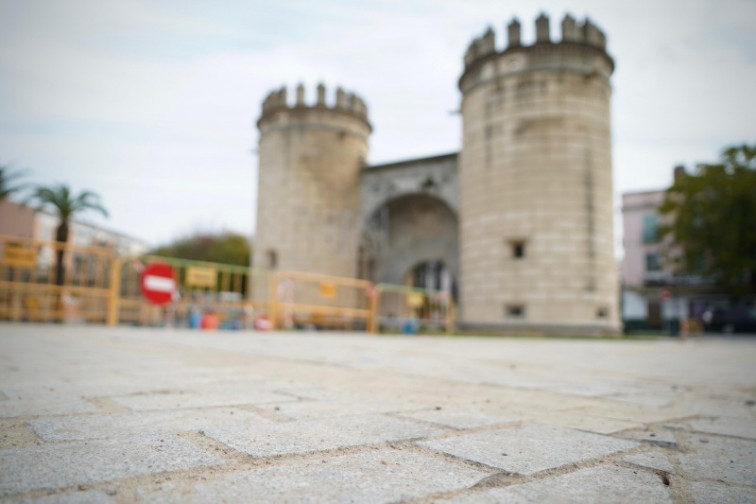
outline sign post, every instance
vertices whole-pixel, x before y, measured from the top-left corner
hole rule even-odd
[[[160,262],[155,262],[147,265],[140,276],[140,286],[143,296],[151,303],[161,306],[168,304],[172,301],[176,289],[176,285],[173,268],[169,264]]]

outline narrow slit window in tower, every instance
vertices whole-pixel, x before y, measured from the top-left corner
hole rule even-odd
[[[267,251],[267,266],[269,269],[273,269],[277,268],[278,264],[278,255],[276,251],[271,249]]]
[[[523,259],[526,254],[526,244],[524,240],[514,240],[510,241],[511,251],[511,257],[515,259]]]

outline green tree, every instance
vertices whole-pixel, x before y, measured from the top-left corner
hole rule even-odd
[[[719,163],[697,165],[693,173],[689,174],[682,169],[676,172],[674,184],[668,189],[659,212],[667,218],[667,224],[660,227],[661,236],[667,238],[667,259],[671,262],[677,273],[702,275],[715,281],[735,297],[756,293],[756,146],[741,145],[724,149]]]
[[[168,244],[154,249],[151,254],[163,256],[246,266],[250,265],[250,256],[251,250],[249,242],[243,235],[231,232],[224,232],[215,234],[199,232],[186,237],[180,238]]]
[[[99,196],[91,191],[84,191],[75,195],[67,185],[61,184],[50,187],[38,186],[27,200],[36,203],[37,210],[49,209],[55,212],[59,219],[59,224],[56,230],[56,241],[60,243],[56,253],[56,285],[63,285],[65,276],[65,266],[64,259],[65,249],[63,245],[68,241],[70,229],[70,222],[75,215],[88,210],[95,210],[107,217],[108,213],[101,204]]]
[[[0,165],[0,203],[9,197],[25,188],[27,184],[19,184],[15,182],[26,174],[22,171],[14,171],[5,165]]]

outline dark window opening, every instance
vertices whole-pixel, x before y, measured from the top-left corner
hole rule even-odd
[[[659,241],[659,219],[658,215],[652,214],[648,214],[643,216],[643,243],[655,243]]]
[[[525,318],[525,305],[507,305],[505,308],[505,312],[506,318],[519,318],[517,319]]]
[[[645,256],[645,268],[647,272],[657,272],[662,270],[662,259],[660,253],[647,253]]]
[[[525,241],[512,241],[511,244],[512,257],[516,259],[520,259],[525,257],[526,252],[526,248]]]
[[[273,269],[277,268],[278,264],[278,255],[276,251],[274,250],[268,250],[267,253],[267,266],[269,269]]]
[[[438,290],[448,290],[449,286],[450,274],[442,261],[428,261],[420,264],[415,267],[412,272],[412,286],[419,288]]]

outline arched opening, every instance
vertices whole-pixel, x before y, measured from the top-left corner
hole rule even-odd
[[[455,293],[455,279],[458,274],[458,219],[456,213],[441,199],[432,195],[419,193],[402,196],[386,202],[374,212],[363,229],[362,248],[359,259],[363,276],[377,282],[406,285],[437,290],[447,290]]]

